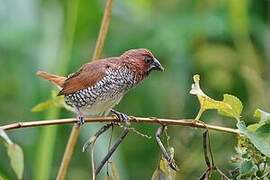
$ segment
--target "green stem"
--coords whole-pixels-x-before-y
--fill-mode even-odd
[[[51,170],[53,158],[53,153],[55,146],[55,142],[57,131],[57,126],[53,127],[47,127],[42,130],[39,140],[39,145],[37,146],[36,165],[34,179],[39,180],[46,180],[50,179],[51,175]],[[62,74],[66,74],[71,55],[74,40],[74,36],[77,22],[77,18],[78,10],[79,0],[69,0],[67,6],[66,24],[64,28],[65,32],[62,44],[62,49],[59,55],[58,61],[59,63],[58,68],[58,72]],[[59,109],[52,109],[47,112],[46,119],[49,118],[49,119],[58,117],[60,112]]]
[[[202,114],[202,113],[206,110],[200,107],[200,109],[195,119],[195,120],[199,121],[200,118]]]

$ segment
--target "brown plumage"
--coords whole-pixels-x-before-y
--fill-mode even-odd
[[[85,64],[76,72],[67,77],[58,76],[41,71],[37,71],[37,75],[52,82],[56,85],[61,88],[61,89],[58,95],[64,95],[67,104],[73,107],[79,116],[92,115],[96,116],[99,115],[106,115],[121,99],[128,90],[134,87],[148,76],[152,70],[158,70],[163,71],[163,68],[159,62],[149,50],[145,49],[133,49],[126,52],[119,57],[106,58]]]

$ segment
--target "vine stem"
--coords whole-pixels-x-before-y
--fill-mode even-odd
[[[66,176],[67,170],[70,163],[71,158],[77,141],[79,136],[80,130],[80,126],[78,126],[75,124],[72,129],[71,132],[67,145],[65,149],[64,155],[57,175],[57,180],[64,180]],[[112,4],[113,0],[107,0],[101,25],[98,38],[97,40],[95,49],[94,54],[92,60],[95,60],[100,58],[103,48],[106,37],[108,30],[110,22],[111,12],[112,8]]]
[[[95,60],[101,57],[102,49],[103,51],[104,44],[109,27],[111,17],[111,13],[113,0],[107,0],[107,1],[103,17],[100,29],[99,34],[95,48],[95,49],[92,60]]]
[[[168,126],[171,125],[180,126],[184,126],[196,128],[207,129],[226,133],[235,134],[240,134],[240,132],[236,129],[220,126],[215,125],[207,124],[201,121],[199,121],[192,119],[166,119],[151,117],[133,117],[133,116],[128,120],[132,123],[140,123],[155,124],[159,124]],[[74,118],[68,118],[66,119],[44,120],[31,121],[27,122],[19,122],[0,126],[0,129],[7,131],[9,130],[16,129],[24,128],[42,126],[55,125],[70,124],[75,123],[78,121]],[[116,117],[112,116],[113,117],[103,117],[89,118],[85,118],[85,123],[102,123],[115,122],[119,122],[119,121]],[[76,127],[75,125],[74,128]]]

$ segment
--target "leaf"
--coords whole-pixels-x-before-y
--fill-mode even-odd
[[[7,147],[7,152],[10,159],[11,165],[11,166],[15,172],[18,178],[18,179],[22,179],[23,175],[24,163],[24,158],[22,149],[16,144],[8,144]]]
[[[269,157],[270,157],[270,124],[265,124],[260,127],[254,132],[251,131],[247,129],[245,123],[242,121],[238,121],[237,126],[241,133],[243,133],[251,142],[261,153]]]
[[[225,116],[233,117],[238,120],[240,120],[241,115],[243,107],[242,102],[236,97],[232,95],[226,94],[223,95],[224,99],[223,97],[223,102],[230,105],[231,108],[222,108],[218,110],[218,113]]]
[[[251,160],[244,160],[242,164],[241,162],[240,169],[240,175],[242,176],[254,174],[255,171],[256,173],[257,169],[256,167]]]
[[[237,97],[227,94],[224,95],[223,101],[218,101],[213,99],[208,96],[201,90],[199,82],[200,80],[200,76],[196,74],[196,75],[193,76],[194,83],[193,83],[190,91],[191,92],[189,93],[197,96],[200,103],[200,109],[199,116],[201,115],[200,112],[201,113],[208,109],[215,109],[222,115],[223,115],[236,118],[238,120],[240,119],[240,115],[242,111],[243,107],[241,102]]]
[[[162,157],[162,158],[159,163],[159,166],[157,168],[154,172],[152,176],[151,180],[174,180],[175,178],[175,171],[172,170],[169,166],[168,162]]]
[[[254,113],[254,117],[259,119],[261,121],[258,123],[263,123],[267,121],[268,120],[270,120],[270,113],[264,111],[260,109],[256,109]]]
[[[201,107],[203,110],[210,109],[219,109],[232,108],[229,105],[223,102],[219,101],[217,101],[207,96],[201,89],[199,84],[200,78],[201,77],[197,74],[193,76],[194,82],[194,84],[192,84],[192,88],[191,89],[190,94],[196,95],[198,97]]]
[[[8,144],[13,144],[13,143],[3,129],[0,129],[0,137],[2,137],[4,141]]]
[[[255,132],[261,125],[262,124],[256,123],[250,125],[246,128],[250,131]]]
[[[256,130],[256,134],[257,136],[262,138],[267,142],[268,142],[269,145],[270,143],[270,124],[268,123],[266,124],[265,124],[261,126]]]
[[[113,180],[119,180],[120,179],[118,171],[114,162],[111,162],[111,168],[112,176]]]
[[[56,107],[59,108],[59,107],[63,107],[67,110],[70,111],[74,111],[74,109],[70,106],[69,106],[65,103],[64,98],[63,96],[57,96],[57,92],[53,90],[51,94],[52,94],[50,99],[44,102],[38,104],[31,109],[32,112],[37,112],[44,111],[44,110]]]
[[[119,180],[120,179],[119,174],[116,167],[114,162],[112,161],[113,162],[109,162],[111,169],[111,173],[107,174],[105,178],[105,180]]]
[[[42,102],[33,107],[31,111],[34,112],[38,112],[43,111],[50,108],[57,107],[63,107],[64,105],[64,97],[62,96],[57,96],[57,93],[54,91],[52,91],[52,94],[50,99],[44,102]]]

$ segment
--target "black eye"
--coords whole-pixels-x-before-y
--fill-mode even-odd
[[[147,56],[144,58],[144,61],[147,63],[151,63],[153,60],[151,57]]]

